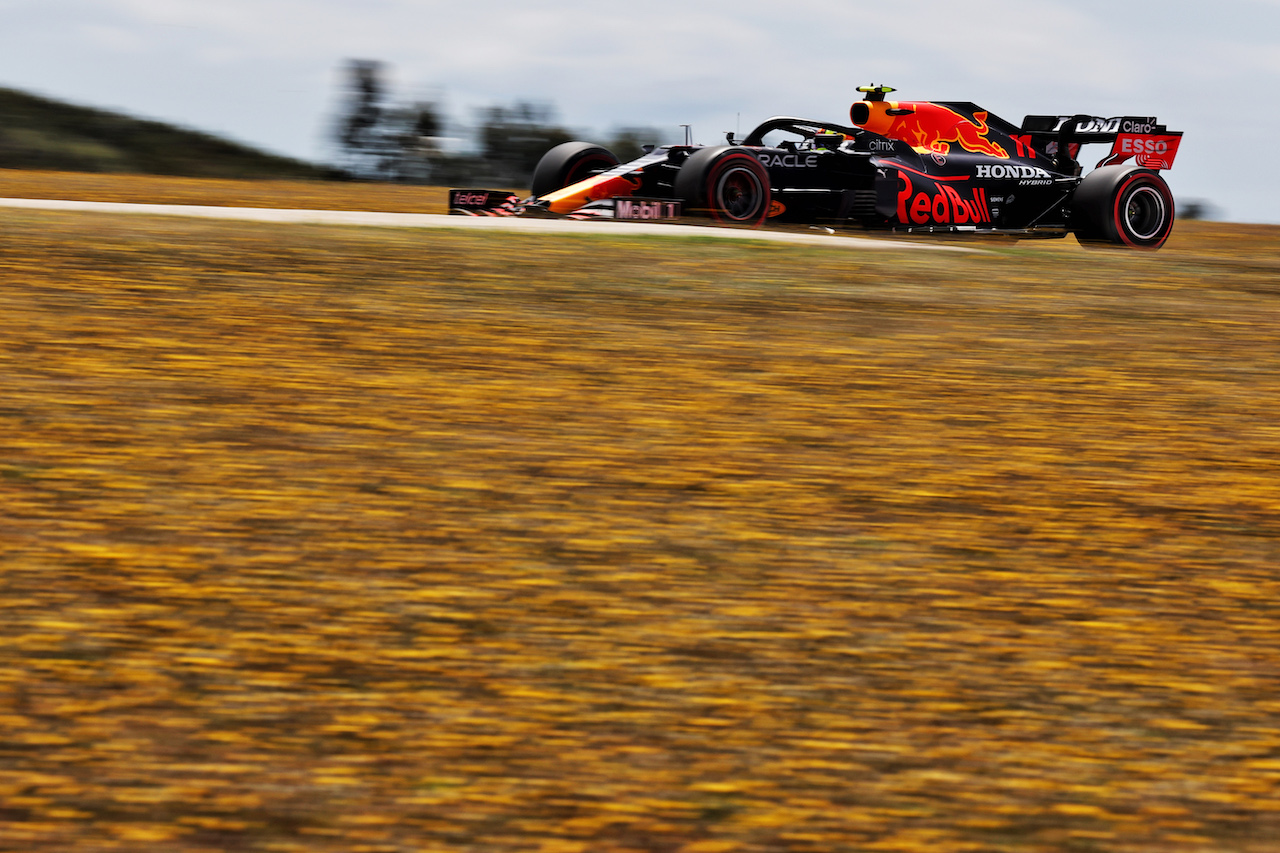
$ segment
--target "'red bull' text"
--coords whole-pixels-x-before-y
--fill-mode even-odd
[[[917,191],[911,179],[902,174],[904,185],[898,196],[898,221],[903,224],[943,224],[956,225],[989,223],[991,219],[985,192],[981,187],[975,187],[970,190],[967,198],[959,191],[948,185],[933,185],[930,191]]]

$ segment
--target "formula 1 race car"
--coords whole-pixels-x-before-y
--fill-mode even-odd
[[[530,199],[491,190],[451,190],[450,212],[473,215],[527,215],[634,220],[674,220],[690,214],[720,225],[759,227],[770,221],[912,233],[966,233],[1026,237],[1061,237],[1073,232],[1081,242],[1156,249],[1168,238],[1174,219],[1174,199],[1158,171],[1172,167],[1183,133],[1168,130],[1153,117],[1114,117],[1030,115],[1018,127],[969,102],[886,101],[890,86],[864,86],[864,99],[851,105],[851,126],[784,116],[769,118],[739,141],[727,134],[727,145],[647,145],[645,155],[624,165],[607,149],[585,142],[568,142],[547,151],[534,172]],[[1082,144],[1111,143],[1110,153],[1087,175],[1077,160]]]

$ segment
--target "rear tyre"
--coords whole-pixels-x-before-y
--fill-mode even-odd
[[[606,148],[586,142],[567,142],[552,148],[544,154],[534,171],[531,190],[533,197],[541,197],[555,191],[574,184],[619,165],[619,159]]]
[[[691,154],[678,172],[674,186],[674,196],[683,201],[686,211],[709,217],[718,224],[760,227],[767,219],[772,202],[770,181],[767,170],[757,157],[745,148],[734,146],[720,146],[700,149]]]
[[[1157,249],[1164,243],[1170,234],[1175,216],[1174,200],[1168,186],[1156,172],[1131,165],[1119,165],[1099,168],[1087,175],[1076,190],[1072,203],[1072,224],[1078,240],[1083,244],[1096,243],[1120,244],[1134,248]]]

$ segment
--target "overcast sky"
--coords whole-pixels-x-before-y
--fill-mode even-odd
[[[1280,138],[1280,0],[1169,0],[1162,2],[1024,0],[1001,4],[930,0],[893,4],[843,0],[704,0],[619,3],[591,0],[0,0],[0,85],[218,133],[276,152],[317,161],[332,155],[325,139],[338,106],[342,67],[349,58],[387,62],[394,93],[403,98],[440,97],[453,119],[468,121],[474,108],[525,99],[552,102],[562,123],[589,138],[620,126],[694,127],[696,141],[710,143],[776,113],[845,122],[860,83],[888,83],[905,99],[971,100],[1016,123],[1027,113],[1155,116],[1186,135],[1169,180],[1177,198],[1210,201],[1223,219],[1280,223],[1274,148]]]

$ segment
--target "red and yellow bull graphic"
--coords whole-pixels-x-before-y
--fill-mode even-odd
[[[974,111],[972,119],[947,107],[932,102],[892,101],[861,101],[854,104],[851,113],[854,124],[879,135],[907,143],[918,153],[944,155],[949,153],[953,144],[966,151],[1007,159],[1010,155],[1005,148],[989,139],[988,112]]]

